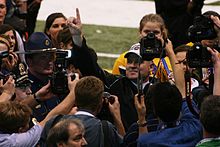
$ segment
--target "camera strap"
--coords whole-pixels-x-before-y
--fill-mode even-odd
[[[188,107],[192,114],[196,116],[197,117],[199,117],[199,112],[193,108],[191,97],[190,98],[191,92],[191,78],[189,70],[187,69],[184,75],[185,77],[185,88],[186,100]]]
[[[161,59],[165,69],[167,73],[167,75],[170,75],[171,72],[170,71],[167,64],[165,59],[163,58]]]
[[[214,79],[214,77],[213,68],[210,68],[208,69],[210,74],[209,75],[209,89],[210,93],[213,93]]]
[[[137,83],[138,97],[140,97],[143,93],[143,79],[141,74],[140,71],[141,58],[139,58],[138,61],[139,66],[138,73]]]

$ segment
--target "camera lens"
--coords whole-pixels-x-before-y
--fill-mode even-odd
[[[147,35],[147,38],[150,39],[154,39],[155,38],[155,34],[153,32],[149,32]]]

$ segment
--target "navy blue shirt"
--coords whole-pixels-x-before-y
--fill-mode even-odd
[[[156,131],[148,133],[141,135],[138,139],[138,147],[157,147],[161,146],[166,147],[164,146],[175,147],[192,147],[196,145],[202,138],[202,126],[199,120],[192,114],[188,108],[187,103],[186,101],[183,101],[182,106],[182,118],[181,116],[180,122],[177,126],[170,128],[165,128],[163,129],[161,128]]]
[[[60,103],[60,99],[56,96],[53,96],[52,98],[43,102],[42,102],[33,109],[33,115],[38,121],[42,121],[46,116],[49,112],[51,110],[55,107]],[[48,80],[43,81],[39,79],[30,73],[30,71],[28,71],[28,73],[29,79],[33,81],[33,84],[32,82],[31,87],[32,93],[36,93],[37,91],[48,83]]]

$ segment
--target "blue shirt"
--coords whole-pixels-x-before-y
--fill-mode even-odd
[[[180,120],[180,122],[177,126],[170,128],[159,129],[159,130],[141,135],[138,139],[138,147],[157,147],[161,146],[166,147],[164,146],[175,147],[194,147],[202,138],[202,126],[199,120],[192,114],[188,108],[186,101],[183,101],[182,106],[182,116]]]
[[[26,132],[22,133],[5,134],[0,134],[0,146],[3,147],[31,147],[35,146],[38,142],[40,138],[41,133],[43,129],[43,127],[39,125],[34,125],[31,129]]]

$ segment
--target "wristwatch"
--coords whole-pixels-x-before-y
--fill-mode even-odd
[[[147,122],[145,121],[144,123],[140,123],[139,120],[137,121],[138,127],[143,127],[147,126]]]

